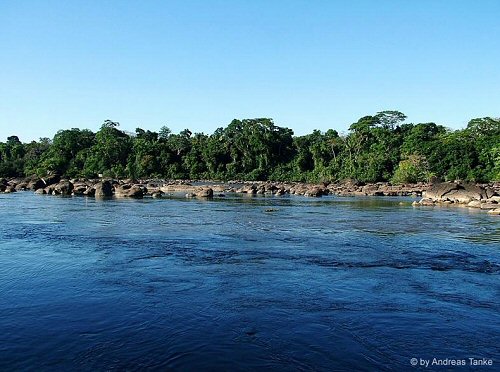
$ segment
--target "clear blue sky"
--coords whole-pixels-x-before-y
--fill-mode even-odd
[[[273,117],[277,125],[290,127],[298,134],[333,128],[343,131],[360,117],[383,110],[399,110],[407,114],[409,122],[435,122],[454,128],[464,127],[470,118],[500,115],[500,1],[496,0],[394,0],[294,1],[290,0],[162,1],[49,1],[0,0],[0,141],[15,133],[23,141],[53,136],[58,129],[77,127],[97,130],[105,119],[119,121],[123,130],[133,131],[137,126],[154,131],[167,124],[175,133],[185,128],[208,133],[236,118]]]

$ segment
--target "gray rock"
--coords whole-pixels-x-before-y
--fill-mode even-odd
[[[452,183],[436,183],[438,184],[434,184],[429,188],[425,191],[425,198],[434,200],[438,200],[442,199],[445,195],[453,190],[457,190],[458,188],[458,184]]]
[[[196,197],[204,197],[209,198],[213,197],[213,189],[211,188],[201,188],[201,189],[195,192]]]
[[[14,186],[12,186],[8,185],[8,187],[7,185],[4,191],[6,193],[11,193],[16,192],[16,190]]]
[[[483,200],[487,198],[487,191],[482,187],[472,184],[442,183],[431,186],[425,193],[425,197],[433,200],[442,202],[449,201],[453,203],[466,204],[474,200]]]
[[[486,189],[477,185],[471,184],[467,184],[468,183],[461,185],[461,186],[468,196],[474,200],[479,200],[488,198]]]
[[[24,181],[20,183],[15,186],[16,191],[23,191],[27,189],[28,187],[28,182],[24,182]]]
[[[93,189],[93,193],[97,199],[98,198],[111,197],[113,194],[113,188],[111,182],[106,180],[98,183],[94,185]],[[91,196],[89,191],[88,190],[86,195]]]
[[[91,197],[95,196],[96,190],[94,187],[90,186],[89,185],[85,191],[84,191],[83,195],[86,196]],[[102,199],[102,196],[101,197]]]
[[[61,179],[61,177],[60,176],[56,174],[57,175],[53,175],[42,178],[42,180],[46,186],[51,186],[49,185],[57,184]]]
[[[115,196],[119,198],[142,198],[144,195],[143,188],[137,185],[123,185],[119,186],[115,186]]]
[[[495,189],[491,188],[492,187],[487,187],[485,190],[486,195],[486,199],[489,199],[496,195],[496,193]]]
[[[54,190],[54,187],[52,186],[48,186],[44,188],[45,193],[49,195],[52,195]]]
[[[27,189],[35,191],[35,190],[42,189],[46,187],[45,183],[42,179],[38,178],[35,178],[28,182]]]
[[[419,202],[420,205],[425,206],[434,206],[435,204],[435,203],[432,199],[424,198]]]
[[[67,180],[62,180],[54,186],[53,194],[60,195],[71,195],[73,188],[73,184]]]
[[[312,187],[308,189],[307,190],[304,194],[304,196],[311,197],[321,197],[323,194],[323,190],[319,187]]]
[[[367,185],[362,187],[362,192],[366,194],[367,195],[373,196],[378,195],[383,195],[383,191],[379,190],[379,187],[380,186],[371,184],[372,185]]]
[[[477,200],[476,199],[472,197],[472,195],[465,190],[461,189],[454,189],[456,190],[451,190],[450,192],[443,195],[441,199],[443,201],[448,201],[458,203],[462,203],[466,204],[473,200]]]
[[[496,209],[500,206],[496,203],[493,203],[487,202],[485,203],[481,203],[481,204],[480,208],[483,209],[487,210],[488,209]]]
[[[474,201],[470,201],[467,205],[468,207],[475,208],[481,208],[481,201],[477,200],[472,200]]]
[[[73,186],[72,195],[79,196],[83,196],[88,189],[88,187],[86,184],[82,183],[74,183]]]

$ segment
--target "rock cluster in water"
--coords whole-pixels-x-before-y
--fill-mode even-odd
[[[5,193],[26,190],[32,190],[38,194],[59,195],[68,196],[125,197],[140,198],[145,196],[158,197],[165,194],[178,193],[183,193],[188,197],[211,197],[227,193],[279,195],[292,194],[313,197],[320,197],[324,195],[357,196],[421,196],[426,189],[428,185],[423,183],[404,185],[393,185],[383,182],[372,184],[367,184],[350,180],[339,183],[330,183],[312,184],[292,182],[283,182],[259,181],[255,182],[241,181],[232,181],[225,183],[181,181],[145,180],[122,180],[64,179],[58,176],[52,176],[44,178],[31,177],[24,179],[15,178],[9,179],[0,179],[0,191]],[[199,187],[192,183],[199,183]]]
[[[227,193],[235,193],[251,195],[302,195],[308,197],[320,197],[324,195],[353,196],[422,196],[422,200],[413,202],[413,206],[430,206],[450,204],[465,206],[487,210],[492,214],[500,215],[500,183],[484,185],[448,182],[429,184],[423,183],[400,185],[392,185],[386,182],[367,184],[353,180],[348,180],[338,183],[330,183],[312,184],[292,182],[265,182],[231,181],[226,183],[202,182],[193,182],[185,180],[167,181],[162,180],[66,179],[56,175],[44,178],[32,177],[24,179],[15,178],[9,179],[0,179],[0,192],[8,193],[24,190],[31,190],[38,194],[70,196],[84,196],[100,198],[114,197],[119,198],[140,198],[147,197],[160,198],[168,195],[182,194],[189,198],[202,198],[223,197]]]
[[[413,206],[420,206],[454,205],[487,210],[489,214],[500,215],[500,183],[494,183],[486,185],[471,184],[467,183],[445,182],[430,185],[427,190],[423,193],[423,198],[419,201],[414,201]]]

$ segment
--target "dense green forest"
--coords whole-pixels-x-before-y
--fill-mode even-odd
[[[53,139],[46,138],[23,144],[16,135],[8,137],[6,142],[0,142],[0,176],[7,177],[58,174],[67,176],[93,178],[101,175],[108,177],[188,179],[307,181],[311,182],[334,181],[350,178],[366,182],[387,181],[402,183],[425,181],[434,176],[447,180],[491,181],[500,179],[500,119],[487,117],[470,120],[465,129],[451,130],[434,123],[405,124],[406,116],[399,111],[384,111],[371,116],[366,116],[353,123],[345,135],[331,129],[324,133],[317,130],[305,136],[295,136],[290,128],[277,126],[269,118],[234,120],[225,128],[218,128],[213,134],[193,133],[186,129],[177,134],[171,133],[168,127],[163,127],[157,132],[137,128],[134,134],[121,131],[117,122],[106,120],[97,133],[84,129],[59,130]]]

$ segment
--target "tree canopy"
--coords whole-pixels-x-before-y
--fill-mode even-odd
[[[76,128],[58,131],[52,139],[44,138],[24,144],[13,134],[0,144],[0,177],[58,174],[70,177],[112,177],[190,179],[308,181],[334,181],[349,178],[366,182],[389,181],[400,183],[425,181],[434,176],[449,180],[487,181],[500,180],[500,119],[491,117],[471,119],[465,129],[451,130],[435,123],[405,123],[406,116],[398,111],[383,111],[372,115],[364,116],[350,126],[347,133],[342,134],[332,129],[323,132],[316,130],[304,136],[295,136],[291,129],[277,125],[269,118],[234,120],[224,128],[219,128],[212,134],[194,133],[187,129],[175,134],[165,125],[157,132],[139,128],[133,133],[127,133],[119,129],[119,122],[105,120],[98,132]]]

